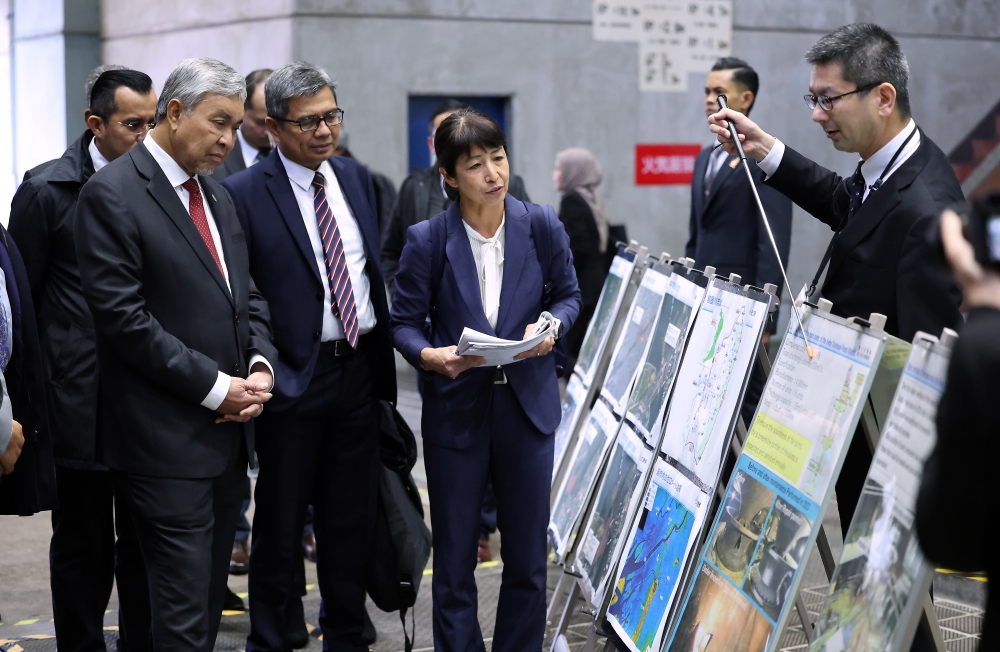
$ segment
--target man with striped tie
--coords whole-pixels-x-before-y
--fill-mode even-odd
[[[377,400],[396,401],[395,372],[384,283],[379,264],[379,232],[373,183],[365,167],[334,153],[344,112],[338,107],[334,84],[323,70],[301,61],[276,70],[265,84],[266,122],[276,148],[265,161],[225,180],[246,235],[251,273],[270,306],[279,359],[275,367],[275,394],[263,418],[257,420],[259,469],[256,491],[249,582],[251,629],[247,652],[283,649],[294,600],[294,566],[301,563],[301,534],[307,506],[312,500],[317,543],[319,588],[325,605],[319,618],[325,646],[332,650],[367,650],[362,638],[365,608],[364,569],[374,531],[379,455]]]

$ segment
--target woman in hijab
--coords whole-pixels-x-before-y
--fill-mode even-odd
[[[583,309],[573,326],[566,334],[569,358],[567,368],[572,368],[581,346],[587,328],[597,304],[607,271],[606,257],[609,235],[608,221],[603,204],[595,190],[602,180],[602,172],[600,164],[589,150],[582,148],[569,148],[556,155],[553,177],[557,189],[562,195],[558,216],[568,234],[575,268],[583,303]]]

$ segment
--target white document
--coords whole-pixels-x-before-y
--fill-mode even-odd
[[[507,340],[479,332],[469,328],[464,329],[460,339],[456,353],[462,356],[481,356],[485,358],[484,366],[496,366],[509,364],[520,361],[513,358],[517,355],[532,349],[547,337],[554,336],[556,321],[540,317],[536,323],[533,335],[527,339],[519,341]]]

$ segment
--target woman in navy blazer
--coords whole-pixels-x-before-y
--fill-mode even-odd
[[[553,454],[553,433],[560,419],[560,401],[552,337],[520,356],[519,362],[501,367],[482,367],[483,358],[458,356],[454,352],[464,327],[507,339],[525,338],[543,310],[562,321],[562,331],[571,327],[582,306],[567,235],[551,207],[520,202],[506,194],[509,177],[505,135],[489,117],[471,110],[460,111],[447,118],[436,131],[435,148],[448,194],[456,201],[446,212],[409,228],[399,265],[390,322],[395,346],[413,366],[425,373],[422,424],[434,547],[433,597],[435,650],[462,652],[485,649],[477,617],[476,565],[482,500],[488,477],[493,481],[504,564],[492,650],[500,651],[541,650],[545,623],[547,528]]]

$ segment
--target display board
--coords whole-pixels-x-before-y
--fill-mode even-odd
[[[619,424],[604,401],[599,399],[589,415],[574,449],[567,472],[559,486],[548,529],[555,555],[561,560],[569,550],[575,529],[589,498],[608,451],[617,434]]]
[[[662,430],[662,420],[666,410],[667,399],[673,386],[694,317],[705,295],[706,278],[698,272],[683,273],[678,270],[667,278],[667,288],[645,358],[637,374],[634,388],[628,402],[626,417],[649,445],[655,445]]]
[[[555,483],[557,472],[562,463],[571,439],[581,415],[586,406],[587,390],[579,376],[574,372],[570,376],[561,405],[561,417],[559,425],[554,434],[554,450],[553,481]]]
[[[808,358],[801,331],[792,319],[764,389],[763,395],[720,511],[715,518],[709,538],[667,647],[671,650],[704,650],[711,641],[713,649],[759,651],[776,649],[800,582],[806,554],[814,543],[836,477],[857,424],[884,347],[884,335],[807,306],[802,309],[803,322],[814,357]]]
[[[642,280],[628,312],[613,351],[607,373],[602,385],[600,395],[607,401],[616,415],[623,416],[637,370],[644,360],[651,341],[651,335],[667,290],[669,276],[650,267],[643,271]]]
[[[606,592],[606,583],[619,558],[623,537],[627,532],[642,496],[645,479],[655,453],[625,422],[620,429],[608,464],[591,511],[581,532],[581,540],[575,569],[580,573],[585,594],[590,597],[595,606],[599,606]]]
[[[944,388],[951,349],[919,332],[915,338],[881,435],[863,491],[845,539],[844,547],[814,629],[810,652],[838,652],[842,650],[908,650],[934,570],[923,557],[914,532],[914,514],[923,466],[936,441],[935,421],[937,406]]]
[[[627,537],[613,586],[613,592],[607,614],[608,623],[632,652],[660,651],[669,615],[681,586],[686,567],[711,503],[710,497],[689,479],[662,459],[657,458],[641,511]]]
[[[703,490],[709,493],[718,481],[723,455],[728,445],[750,370],[768,313],[769,295],[740,287],[721,279],[712,279],[693,325],[685,354],[681,363],[667,414],[661,451],[689,471]]]
[[[594,379],[599,362],[606,346],[617,314],[628,286],[629,279],[634,267],[636,254],[623,248],[614,259],[598,300],[598,304],[584,337],[574,370],[579,376],[585,388],[589,388]]]

